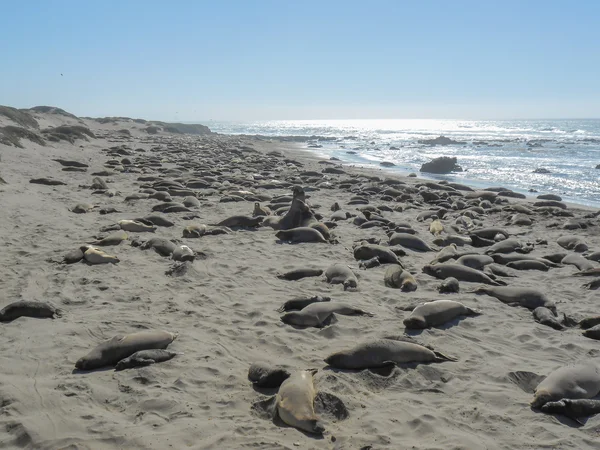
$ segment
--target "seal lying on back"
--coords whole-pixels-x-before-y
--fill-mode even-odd
[[[435,277],[439,279],[445,279],[449,277],[453,277],[460,281],[485,283],[494,286],[504,286],[505,282],[492,280],[489,276],[484,273],[463,265],[444,263],[445,264],[427,265],[423,267],[422,271],[427,274]]]
[[[309,298],[297,298],[286,301],[281,307],[276,310],[279,312],[292,311],[297,310],[301,310],[307,306],[313,303],[322,302],[327,302],[331,301],[331,297],[314,296]]]
[[[21,300],[10,304],[4,307],[0,312],[0,322],[8,322],[16,319],[20,317],[47,318],[61,317],[61,311],[49,303],[43,302],[25,301]]]
[[[342,303],[324,302],[317,302],[307,306],[300,311],[294,311],[284,314],[281,318],[283,323],[305,327],[323,327],[331,316],[334,314],[353,316],[374,316],[372,314],[362,310]]]
[[[83,254],[84,259],[90,264],[94,265],[99,264],[105,264],[110,263],[115,264],[121,262],[117,256],[110,255],[98,248],[90,245],[80,247]]]
[[[324,428],[319,422],[314,410],[314,401],[316,394],[316,390],[313,383],[313,376],[316,370],[305,370],[294,373],[283,382],[277,394],[276,399],[277,412],[282,421],[291,426],[315,434],[323,434]]]
[[[482,286],[471,292],[477,294],[486,294],[496,298],[501,301],[511,306],[521,306],[534,311],[537,307],[543,306],[556,314],[556,305],[541,292],[532,288],[505,286],[499,286],[495,287],[489,286]]]
[[[165,331],[157,330],[149,330],[123,335],[118,335],[100,344],[85,356],[81,358],[76,362],[75,367],[81,370],[92,370],[108,366],[113,366],[123,359],[128,357],[141,350],[156,349],[164,349],[177,338],[177,334]]]
[[[454,319],[459,316],[472,316],[481,315],[480,311],[470,308],[459,302],[448,300],[437,300],[420,304],[413,310],[409,317],[403,321],[406,328],[413,329],[422,329],[441,325]]]
[[[418,286],[416,280],[409,272],[405,270],[400,266],[395,265],[389,267],[386,271],[384,275],[384,282],[385,286],[393,288],[398,288],[405,292],[411,292],[416,290]]]
[[[161,362],[167,361],[178,355],[183,354],[162,349],[151,349],[149,350],[145,350],[139,351],[128,357],[123,359],[116,364],[115,369],[117,371],[138,367],[142,367]]]
[[[142,222],[134,220],[119,220],[118,224],[122,230],[133,232],[152,232],[156,231],[156,227],[153,225],[148,225]]]
[[[456,359],[449,357],[418,344],[410,342],[387,339],[378,339],[380,340],[371,341],[360,344],[349,350],[337,352],[329,356],[324,360],[329,366],[340,369],[356,370],[385,367],[391,364],[399,364],[417,362],[422,363],[435,362],[456,361]]]
[[[600,413],[600,400],[590,399],[562,399],[555,402],[548,402],[540,408],[542,412],[550,414],[560,414],[582,424],[578,418],[586,417]]]
[[[332,265],[326,270],[325,275],[327,282],[331,284],[343,284],[344,290],[351,288],[358,288],[358,280],[356,276],[352,270],[347,266],[343,264],[338,263]]]

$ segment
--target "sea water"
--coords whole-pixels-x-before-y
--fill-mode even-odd
[[[513,120],[491,121],[439,120],[304,120],[241,122],[211,122],[207,124],[213,131],[225,134],[261,135],[267,137],[287,137],[323,157],[336,157],[343,163],[381,168],[386,171],[401,173],[418,172],[422,164],[439,156],[455,156],[464,172],[445,175],[420,174],[425,177],[464,183],[479,187],[503,186],[525,194],[552,193],[562,196],[565,201],[600,207],[600,169],[595,169],[600,163],[600,119],[576,120]],[[432,145],[422,142],[443,136],[459,143],[448,145]],[[394,167],[382,168],[380,162],[394,163]],[[536,169],[546,169],[550,173],[535,173]]]

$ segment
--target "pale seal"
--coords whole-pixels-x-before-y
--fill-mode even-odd
[[[346,265],[337,263],[332,265],[326,270],[325,275],[327,282],[331,284],[343,284],[344,290],[351,288],[358,288],[358,280],[354,272]]]
[[[281,321],[287,324],[305,327],[322,327],[327,324],[329,319],[335,314],[354,316],[374,316],[370,313],[365,311],[342,303],[324,302],[316,302],[307,306],[300,311],[296,311],[288,312],[281,317]]]
[[[389,267],[386,271],[384,275],[384,282],[385,286],[393,288],[398,288],[405,292],[411,292],[417,290],[418,285],[415,279],[412,274],[405,270],[400,266],[395,265]]]
[[[120,262],[119,258],[115,256],[106,253],[100,249],[90,245],[86,245],[81,247],[81,251],[83,252],[83,256],[84,260],[90,264],[94,265],[99,264],[105,264],[110,263],[115,264]]]
[[[316,394],[316,390],[313,383],[313,376],[316,370],[305,370],[294,373],[283,382],[277,394],[276,399],[277,412],[282,421],[291,426],[310,433],[318,434],[322,434],[324,430],[317,417],[314,410],[314,402]]]
[[[152,232],[156,231],[156,227],[153,225],[148,225],[142,222],[134,220],[119,220],[118,224],[122,230],[133,232]]]
[[[105,246],[113,246],[118,245],[122,242],[128,239],[128,235],[124,230],[119,230],[108,235],[103,238],[93,242],[92,245]]]
[[[131,368],[147,366],[153,364],[170,360],[177,355],[181,355],[182,353],[161,349],[150,349],[148,350],[141,350],[128,357],[121,360],[115,365],[115,370],[118,371]]]
[[[184,245],[180,245],[175,248],[171,256],[173,260],[181,262],[184,261],[193,261],[195,258],[195,252],[188,246]]]
[[[12,321],[20,317],[45,318],[53,318],[62,316],[61,310],[49,303],[44,302],[26,301],[25,300],[14,302],[4,307],[0,312],[0,322],[7,322]]]
[[[456,359],[449,357],[418,344],[406,341],[401,341],[389,339],[379,339],[362,343],[349,350],[337,352],[329,356],[324,360],[329,366],[340,369],[357,370],[372,368],[379,368],[393,364],[456,361]]]
[[[442,325],[460,316],[476,316],[482,313],[478,310],[470,308],[459,302],[448,300],[438,300],[424,303],[417,306],[408,317],[403,322],[407,329],[422,329]]]
[[[461,256],[456,260],[456,264],[463,265],[480,271],[484,269],[486,265],[488,265],[494,262],[493,258],[487,255],[473,254],[470,254]]]
[[[153,349],[166,349],[167,346],[176,339],[177,334],[160,330],[149,330],[123,335],[118,335],[100,344],[85,356],[81,358],[76,362],[75,367],[81,370],[92,370],[108,366],[113,366],[123,359],[128,357],[139,351]]]

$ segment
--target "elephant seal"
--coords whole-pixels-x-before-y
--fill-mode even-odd
[[[358,287],[358,280],[354,272],[346,265],[337,263],[330,266],[325,272],[325,276],[328,283],[333,284],[343,284],[344,290],[346,290],[350,288],[354,289]]]
[[[195,254],[193,250],[189,246],[183,245],[178,245],[175,249],[171,255],[172,259],[179,262],[186,261],[193,261],[195,258]]]
[[[587,329],[597,326],[595,325],[600,325],[600,316],[591,316],[593,317],[588,317],[579,321],[578,325],[583,329]]]
[[[234,229],[235,228],[255,228],[261,225],[263,218],[262,216],[255,217],[251,217],[242,215],[237,215],[225,219],[218,223],[212,225],[215,226],[226,227]]]
[[[384,282],[385,286],[393,288],[398,288],[405,292],[411,292],[417,290],[418,285],[414,277],[409,272],[405,270],[399,266],[395,265],[389,267],[386,271],[384,275]]]
[[[422,329],[442,325],[454,319],[459,316],[476,316],[482,314],[479,310],[472,309],[459,302],[448,300],[437,300],[419,304],[403,322],[407,329]]]
[[[65,264],[72,264],[76,263],[80,261],[84,258],[84,251],[87,250],[87,247],[82,247],[84,248],[79,248],[71,251],[65,255],[63,257],[62,263]]]
[[[411,234],[405,233],[393,233],[389,239],[389,246],[399,245],[406,248],[413,250],[422,251],[435,251],[425,242],[421,239]]]
[[[372,368],[380,368],[392,364],[441,362],[457,360],[418,344],[406,341],[401,341],[389,339],[380,339],[372,341],[368,341],[360,344],[349,350],[334,353],[324,359],[325,363],[334,368],[352,370],[358,370]]]
[[[544,263],[538,260],[520,260],[518,261],[513,261],[506,264],[506,267],[517,270],[532,270],[547,271],[549,270],[548,266]]]
[[[494,280],[484,273],[463,265],[456,264],[444,263],[445,264],[425,265],[422,270],[426,274],[433,276],[439,279],[445,279],[449,277],[453,277],[460,281],[485,283],[486,284],[494,286],[502,286],[506,284],[503,282]]]
[[[131,368],[148,366],[149,365],[162,362],[167,361],[178,355],[184,354],[179,352],[175,352],[163,349],[150,349],[148,350],[141,350],[128,357],[121,360],[115,365],[115,370],[118,371]]]
[[[579,418],[586,417],[600,413],[600,400],[594,399],[570,399],[566,398],[555,402],[548,402],[541,407],[542,412],[550,414],[559,414],[569,418],[582,425],[583,425]]]
[[[369,260],[375,257],[383,264],[389,263],[390,264],[401,264],[398,259],[398,257],[393,251],[386,247],[380,245],[365,243],[367,242],[361,242],[361,244],[355,247],[353,251],[354,258],[357,260]]]
[[[482,286],[471,292],[477,294],[486,294],[496,298],[506,304],[513,306],[521,306],[534,311],[537,307],[543,306],[556,314],[556,305],[541,292],[532,288],[505,286]]]
[[[554,314],[546,307],[541,306],[534,309],[533,312],[534,320],[539,323],[546,326],[550,327],[556,330],[563,330],[564,326],[559,322]]]
[[[578,254],[570,254],[561,259],[561,264],[566,265],[572,265],[576,267],[581,271],[584,271],[596,268],[589,260]]]
[[[157,238],[155,237],[142,244],[140,247],[143,250],[153,248],[156,252],[162,256],[171,256],[174,251],[176,250],[177,246],[176,244],[166,239],[162,238]]]
[[[261,206],[257,201],[254,205],[254,209],[252,215],[253,217],[262,216],[267,216],[271,215],[271,212],[269,208]]]
[[[283,382],[291,376],[290,372],[285,368],[276,366],[274,367],[262,362],[258,362],[251,365],[248,372],[248,379],[256,386],[262,388],[279,388]]]
[[[323,269],[305,268],[297,269],[281,274],[277,275],[277,278],[290,281],[297,281],[304,278],[309,277],[317,277],[323,275]]]
[[[83,214],[88,212],[98,207],[91,204],[85,203],[80,203],[76,205],[70,210],[70,211],[77,214]]]
[[[493,258],[487,255],[473,254],[468,254],[460,257],[456,260],[456,264],[464,265],[464,266],[472,268],[476,270],[484,270],[485,266],[490,264],[494,262]]]
[[[600,367],[595,362],[590,362],[574,364],[559,368],[550,374],[546,378],[531,372],[513,372],[509,374],[510,379],[527,392],[533,391],[534,397],[530,403],[533,409],[539,409],[549,402],[555,402],[564,399],[590,399],[600,394]]]
[[[85,261],[92,265],[112,263],[115,264],[120,262],[119,258],[115,256],[109,255],[100,249],[89,245],[87,245],[80,248],[83,254]]]
[[[451,277],[444,279],[440,285],[438,287],[438,292],[442,294],[451,293],[459,293],[460,287],[459,282],[456,278],[452,277]]]
[[[542,259],[544,259],[556,264],[560,264],[564,258],[569,254],[564,252],[558,252],[560,253],[555,253],[548,255],[542,256]]]
[[[160,330],[147,330],[124,335],[118,335],[100,344],[87,354],[76,362],[75,367],[81,370],[92,370],[108,366],[113,366],[123,359],[128,357],[141,350],[158,349],[164,349],[177,338],[177,334]]]
[[[301,310],[307,306],[313,303],[322,302],[327,302],[331,301],[331,297],[314,296],[309,298],[297,298],[286,301],[281,307],[276,310],[279,312],[284,312],[288,311]]]
[[[134,219],[138,221],[142,220],[150,223],[157,226],[166,227],[173,227],[174,223],[171,221],[159,215],[148,215],[141,219]]]
[[[599,262],[600,262],[600,251],[598,251],[588,254],[585,255],[585,258],[592,261]]]
[[[489,228],[484,228],[472,231],[471,234],[475,235],[481,238],[488,239],[492,240],[499,234],[505,238],[507,238],[511,235],[508,232],[500,228],[492,227],[487,227]]]
[[[575,276],[600,276],[600,267],[594,267],[589,269],[583,270],[572,275]]]
[[[134,220],[119,220],[118,224],[122,230],[133,232],[152,232],[156,231],[156,227],[152,225],[148,225],[142,222]]]
[[[94,242],[90,245],[107,246],[111,246],[118,245],[122,242],[128,239],[128,234],[122,230],[114,232],[105,237]]]
[[[200,207],[200,201],[194,196],[187,196],[182,200],[182,204],[187,208]]]
[[[583,285],[584,288],[590,290],[598,290],[596,289],[600,288],[600,278],[596,278],[598,279],[593,280],[590,282]]]
[[[580,237],[574,236],[568,235],[570,236],[566,236],[560,237],[557,241],[558,245],[567,250],[572,250],[579,253],[582,253],[588,250],[588,246],[582,241]]]
[[[582,334],[586,337],[591,339],[600,340],[600,325],[596,325],[592,327],[585,330]]]
[[[314,410],[314,403],[316,392],[313,381],[313,376],[316,372],[316,369],[295,372],[282,383],[276,397],[277,412],[282,421],[288,425],[313,434],[322,434],[325,430],[323,426],[319,421]]]
[[[328,242],[321,233],[317,230],[313,228],[309,227],[299,227],[285,230],[281,230],[276,233],[276,237],[280,240],[295,243],[326,243]]]
[[[429,229],[430,233],[435,236],[439,236],[444,230],[444,226],[443,225],[439,219],[434,219],[430,224]]]
[[[530,251],[530,248],[524,247],[521,243],[514,239],[506,239],[506,240],[498,242],[494,244],[485,251],[486,254],[501,253],[510,253],[514,252],[525,253]]]
[[[449,244],[449,245],[441,249],[438,253],[435,258],[431,263],[432,264],[443,263],[451,259],[455,259],[458,254],[457,245],[455,244]]]
[[[61,310],[55,307],[51,303],[20,300],[22,301],[14,302],[4,307],[0,312],[0,322],[9,322],[21,317],[44,318],[51,318],[60,317],[62,314]]]
[[[365,311],[342,303],[324,302],[316,302],[307,306],[300,311],[296,311],[288,312],[281,317],[281,321],[287,324],[305,327],[322,327],[326,324],[333,314],[353,316],[373,316],[373,314]]]

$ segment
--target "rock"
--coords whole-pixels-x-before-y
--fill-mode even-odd
[[[600,164],[599,164],[594,168],[596,169],[600,169]]]
[[[399,150],[399,148],[395,146],[390,146],[390,148],[388,149],[393,150]]]
[[[415,173],[412,173],[408,174],[408,177],[417,177],[417,174]]]
[[[550,170],[549,170],[545,168],[536,168],[533,172],[533,173],[540,174],[549,174],[551,173]]]
[[[443,156],[445,157],[440,157],[422,165],[420,171],[430,173],[444,174],[454,172],[462,172],[463,169],[457,165],[457,157],[447,157]]]
[[[394,163],[390,162],[382,161],[384,162],[380,162],[380,165],[383,167],[394,167],[395,165]]]
[[[450,145],[465,144],[465,142],[455,141],[451,139],[444,136],[439,136],[438,138],[432,139],[419,140],[418,143],[423,144],[434,146],[439,145],[445,146],[446,145]]]
[[[36,179],[31,179],[29,182],[33,184],[39,184],[52,186],[65,185],[67,184],[63,182],[58,180],[47,178],[40,178]]]
[[[53,160],[61,164],[62,166],[67,167],[72,167],[85,168],[89,167],[87,164],[76,161],[60,159],[55,159]]]

